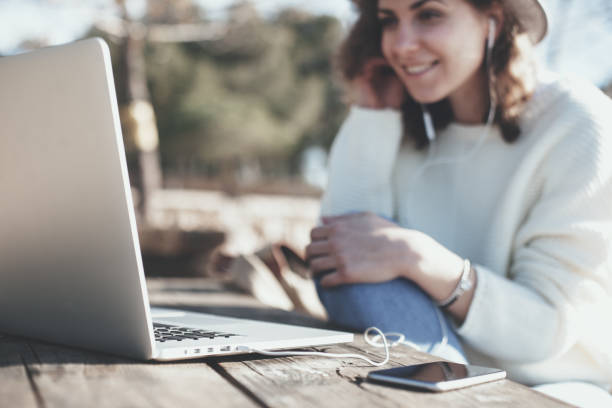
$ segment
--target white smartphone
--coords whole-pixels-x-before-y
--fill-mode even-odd
[[[387,383],[430,390],[430,391],[439,392],[451,390],[506,378],[506,372],[499,369],[441,361],[434,362],[382,370],[373,371],[368,374],[368,379],[380,383]]]

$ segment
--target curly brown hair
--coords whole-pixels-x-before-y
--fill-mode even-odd
[[[503,7],[503,0],[465,0],[480,10],[486,10],[497,3],[505,11],[500,34],[495,42],[492,54],[492,64],[490,68],[491,86],[491,95],[497,104],[495,123],[500,127],[503,139],[508,143],[516,141],[520,135],[519,119],[526,103],[534,92],[535,65],[532,53],[532,47],[526,34],[521,34],[517,19]],[[350,82],[360,75],[365,64],[369,59],[383,56],[381,47],[382,30],[378,17],[378,0],[352,0],[359,12],[359,17],[340,49],[337,62],[340,73],[346,82]],[[405,135],[413,141],[417,149],[421,149],[429,145],[423,121],[421,106],[406,93],[406,99],[401,108],[404,123]],[[449,101],[446,99],[426,106],[432,115],[436,129],[442,129],[455,119]]]

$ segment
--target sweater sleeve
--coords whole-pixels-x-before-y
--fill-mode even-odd
[[[328,167],[328,184],[321,203],[321,213],[325,216],[341,215],[349,212],[368,211],[389,218],[393,216],[393,198],[391,180],[397,154],[401,140],[402,132],[401,113],[393,110],[376,110],[353,107],[335,139],[331,149]]]
[[[612,338],[609,327],[612,293],[610,250],[612,246],[612,163],[612,146],[608,131],[612,126],[586,118],[580,126],[576,126],[549,152],[540,169],[545,179],[539,198],[530,210],[515,236],[511,264],[506,278],[481,266],[477,267],[478,284],[468,316],[458,331],[465,341],[476,349],[497,359],[518,363],[536,362],[557,357],[565,352],[580,340],[593,343],[593,348],[610,357],[612,345],[606,343]]]

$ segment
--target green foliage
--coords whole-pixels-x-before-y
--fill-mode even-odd
[[[273,161],[275,169],[296,170],[295,159],[305,147],[315,144],[329,145],[344,114],[337,87],[333,84],[331,60],[341,36],[340,24],[334,18],[314,16],[287,10],[271,21],[262,19],[255,15],[246,20],[229,21],[225,36],[205,42],[176,44],[148,43],[146,57],[149,89],[156,112],[160,136],[160,149],[164,166],[171,169],[196,162],[219,168],[226,163],[236,163],[255,160],[263,164]]]

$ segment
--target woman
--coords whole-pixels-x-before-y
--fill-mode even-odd
[[[319,294],[332,320],[358,330],[374,324],[384,331],[400,332],[422,348],[450,359],[504,368],[512,379],[531,385],[570,382],[610,397],[597,386],[609,390],[612,380],[612,287],[610,250],[612,241],[612,165],[612,102],[593,86],[537,71],[529,50],[546,34],[546,16],[537,0],[354,0],[361,15],[341,51],[341,69],[351,91],[353,106],[331,149],[328,187],[322,201],[322,225],[313,229],[307,253],[319,287]],[[438,319],[438,310],[444,311],[448,319]]]

